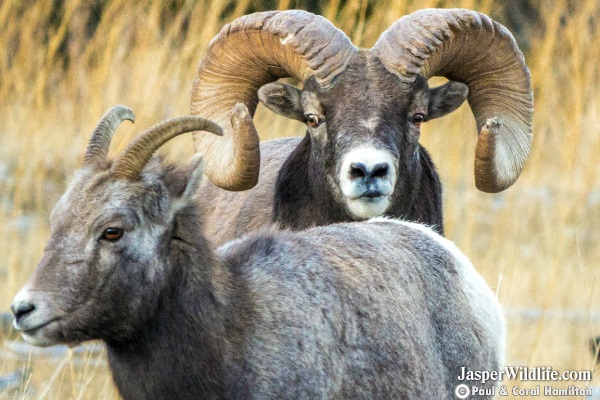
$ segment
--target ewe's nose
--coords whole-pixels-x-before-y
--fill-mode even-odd
[[[371,180],[375,178],[383,178],[387,177],[390,167],[387,162],[378,163],[371,166],[367,166],[367,165],[361,162],[352,162],[350,166],[350,173],[351,179],[361,179],[366,178],[367,181]]]
[[[35,305],[31,302],[24,300],[15,300],[10,308],[14,315],[17,323],[21,319],[35,310]]]

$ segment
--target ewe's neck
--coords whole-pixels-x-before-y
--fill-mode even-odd
[[[172,277],[175,281],[171,292],[163,296],[155,316],[140,332],[127,343],[108,343],[109,360],[115,382],[124,399],[172,398],[217,399],[223,398],[224,374],[223,366],[225,337],[223,317],[225,313],[220,299],[215,293],[224,292],[224,288],[214,288],[214,284],[221,285],[222,280],[213,275],[221,271],[208,244],[201,243],[199,248],[193,249],[189,244],[179,243],[172,244],[179,248],[172,257],[173,265]]]

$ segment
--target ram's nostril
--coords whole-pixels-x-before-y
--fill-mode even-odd
[[[370,175],[370,177],[375,178],[383,178],[387,176],[389,168],[389,165],[386,163],[379,163],[374,166]]]
[[[33,303],[25,302],[18,302],[18,303],[11,305],[11,309],[17,320],[24,316],[25,315],[35,310],[35,306]]]
[[[384,178],[388,175],[389,171],[389,163],[385,162],[376,164],[374,166],[370,167],[363,163],[359,162],[354,162],[350,164],[350,169],[349,174],[351,179],[355,180],[356,179],[367,178],[368,180],[376,178]]]
[[[366,166],[362,163],[357,162],[353,162],[350,166],[350,175],[351,179],[357,179],[367,177],[368,173]]]

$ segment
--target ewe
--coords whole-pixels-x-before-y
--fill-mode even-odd
[[[480,275],[452,243],[425,227],[413,223],[382,219],[313,228],[301,233],[262,230],[215,250],[203,232],[203,216],[198,199],[204,196],[200,183],[203,170],[200,156],[181,167],[165,166],[151,155],[165,142],[183,132],[205,130],[220,134],[219,127],[201,118],[184,117],[161,123],[141,134],[112,163],[105,159],[111,135],[120,120],[134,118],[129,109],[117,107],[105,115],[89,144],[85,162],[51,214],[51,234],[43,257],[27,284],[17,295],[11,307],[15,315],[15,326],[29,343],[45,346],[61,343],[71,345],[94,339],[105,341],[115,383],[125,399],[451,399],[462,367],[474,370],[496,370],[501,366],[504,349],[504,319],[497,300]],[[245,116],[234,114],[234,121]]]

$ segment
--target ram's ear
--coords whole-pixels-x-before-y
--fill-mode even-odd
[[[204,162],[202,154],[196,154],[190,161],[190,171],[187,177],[187,182],[180,198],[181,204],[186,204],[191,201],[195,200],[199,194],[202,181],[203,177],[204,166]]]
[[[450,81],[445,84],[434,88],[430,90],[430,102],[428,112],[428,120],[429,120],[441,117],[455,110],[464,102],[468,95],[469,90],[466,84],[454,81]]]
[[[281,83],[276,82],[263,85],[258,92],[258,96],[261,102],[270,110],[283,116],[293,119],[301,121],[305,120],[304,114],[301,103],[301,90],[295,87]]]

